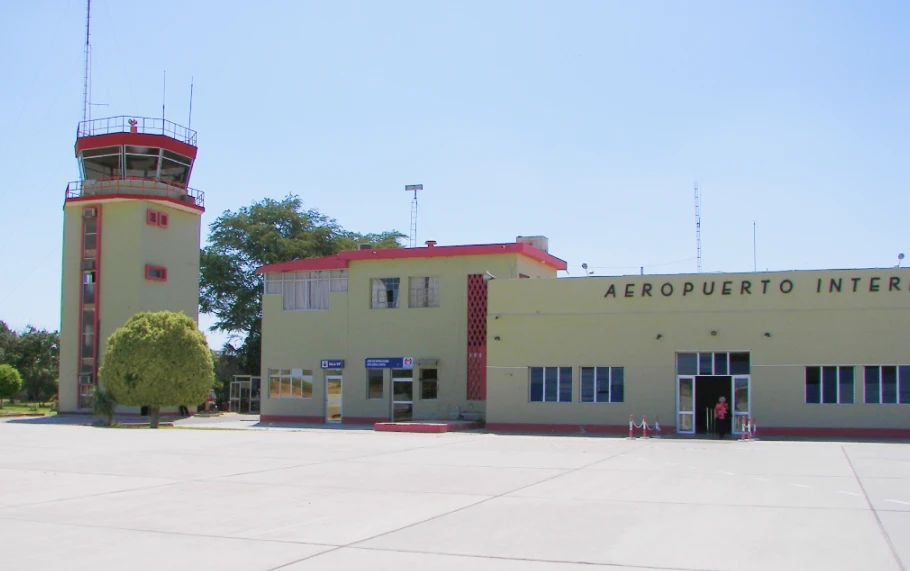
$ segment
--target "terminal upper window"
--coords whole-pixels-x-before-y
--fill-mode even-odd
[[[269,397],[282,399],[286,398],[307,399],[312,398],[313,380],[313,374],[311,370],[297,369],[269,369]]]
[[[409,307],[414,308],[422,308],[439,307],[439,277],[411,277],[409,280]]]
[[[895,366],[879,366],[866,366],[864,372],[865,404],[910,404],[910,366],[905,365]]]
[[[605,403],[610,402],[619,403],[624,402],[624,367],[581,367],[581,402],[594,403]]]
[[[572,402],[572,367],[530,367],[530,402]]]
[[[399,308],[399,292],[400,278],[379,278],[371,280],[371,308],[377,309]]]
[[[324,270],[322,271],[276,272],[267,273],[265,277],[265,295],[282,295],[284,310],[316,311],[329,309],[330,293],[347,293],[348,285],[348,270]]]
[[[853,404],[855,399],[855,370],[853,366],[807,366],[805,370],[805,401],[809,404]]]
[[[677,353],[677,374],[683,376],[689,375],[704,376],[746,375],[751,373],[750,352],[704,352],[702,353]]]

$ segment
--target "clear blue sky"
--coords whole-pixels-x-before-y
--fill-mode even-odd
[[[568,261],[570,275],[580,275],[583,261],[601,274],[695,272],[693,184],[698,179],[703,193],[702,234],[705,272],[752,270],[752,223],[757,220],[759,269],[886,267],[910,246],[907,233],[910,169],[909,3],[904,1],[626,2],[593,1],[231,2],[161,0],[156,2],[93,1],[93,88],[96,115],[161,115],[162,71],[167,70],[167,118],[187,124],[190,77],[195,77],[192,127],[199,131],[199,153],[191,185],[206,192],[205,227],[223,211],[292,192],[354,231],[409,230],[409,199],[404,184],[424,183],[417,239],[449,244],[511,241],[517,235],[548,235],[552,253]],[[0,25],[0,134],[0,226],[4,229],[0,252],[0,318],[15,326],[58,327],[63,196],[66,183],[78,177],[72,149],[81,109],[84,0],[34,0],[6,3]]]

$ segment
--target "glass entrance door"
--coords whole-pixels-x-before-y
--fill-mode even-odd
[[[733,378],[733,402],[732,404],[733,418],[732,430],[733,434],[740,434],[743,430],[751,414],[751,405],[750,376],[737,376]]]
[[[413,416],[413,400],[414,389],[413,370],[397,369],[392,369],[392,421],[405,421],[412,420]]]
[[[326,416],[325,421],[328,423],[337,423],[342,421],[342,382],[343,380],[341,376],[326,376]]]
[[[684,434],[694,434],[695,430],[695,377],[677,377],[677,433]]]

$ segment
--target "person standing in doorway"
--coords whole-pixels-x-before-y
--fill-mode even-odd
[[[727,418],[729,410],[729,407],[724,396],[721,396],[715,408],[716,427],[719,439],[723,439],[727,432]]]

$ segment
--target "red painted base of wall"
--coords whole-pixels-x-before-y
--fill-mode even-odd
[[[321,417],[309,416],[279,415],[260,415],[260,422],[298,423],[315,424],[323,424],[325,420]]]
[[[599,434],[614,434],[618,435],[623,434],[627,436],[629,429],[628,425],[612,425],[546,424],[524,423],[494,423],[486,422],[486,428],[491,431],[514,432],[557,433],[574,434],[582,434],[586,433]],[[636,438],[641,436],[641,430],[636,428],[635,433]],[[661,435],[667,434],[667,430],[662,430]]]
[[[374,425],[381,422],[386,422],[389,420],[387,418],[377,417],[343,417],[342,424],[353,425]]]
[[[473,422],[455,421],[450,422],[379,422],[374,425],[374,430],[378,432],[397,432],[420,433],[444,433],[454,431],[483,428],[484,424],[478,421]]]
[[[861,428],[839,427],[767,427],[759,426],[756,435],[759,439],[763,437],[773,438],[780,437],[805,438],[849,439],[910,439],[910,429],[902,428]],[[514,423],[487,423],[486,428],[491,431],[511,432],[578,434],[611,434],[628,436],[628,425],[589,425]],[[663,428],[659,434],[649,431],[648,436],[677,436],[674,428]],[[690,438],[707,437],[707,435],[678,435],[682,438]],[[642,435],[641,429],[635,429],[634,436],[639,439]],[[730,434],[731,439],[739,438]]]

